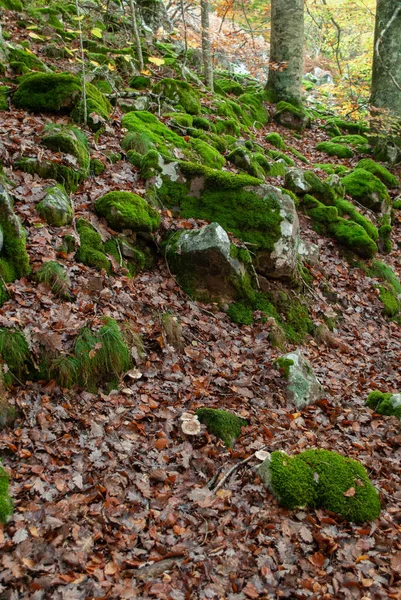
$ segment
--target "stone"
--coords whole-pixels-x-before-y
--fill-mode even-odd
[[[290,278],[294,277],[297,271],[297,262],[300,240],[299,231],[300,229],[298,217],[293,199],[278,188],[266,184],[262,184],[251,188],[253,192],[261,197],[268,194],[274,194],[275,199],[279,207],[279,212],[282,219],[280,223],[281,236],[275,243],[272,252],[261,249],[255,251],[255,268],[258,273],[267,277],[274,278]]]
[[[150,104],[150,100],[148,96],[136,96],[138,97],[124,98],[117,98],[117,104],[125,114],[131,111],[148,111]]]
[[[57,185],[48,189],[45,198],[38,204],[36,208],[41,217],[50,225],[60,227],[71,224],[74,216],[74,213],[71,201],[63,186],[61,185]]]
[[[297,168],[290,168],[287,172],[285,176],[285,187],[297,194],[305,194],[311,191],[312,187],[306,180],[305,176],[305,172],[301,169]]]
[[[298,247],[298,251],[299,255],[311,265],[317,265],[319,261],[319,249],[318,245],[312,243],[301,239]]]
[[[237,299],[238,289],[237,285],[246,274],[246,266],[237,259],[231,256],[231,243],[225,230],[217,223],[213,223],[196,230],[178,232],[171,240],[167,246],[166,255],[170,269],[177,277],[178,282],[191,297],[201,300],[208,300],[219,301]]]
[[[284,374],[288,382],[287,387],[287,397],[289,401],[295,405],[298,410],[308,405],[316,402],[323,397],[323,388],[313,371],[311,365],[300,351],[296,350],[295,352],[291,352],[278,359],[277,364],[284,370]]]
[[[336,174],[332,174],[326,179],[324,183],[328,186],[329,186],[336,196],[342,199],[344,198],[345,192],[345,188],[340,177]]]

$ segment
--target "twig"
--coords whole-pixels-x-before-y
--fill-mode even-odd
[[[214,489],[215,494],[216,493],[232,475],[232,474],[242,466],[246,464],[252,460],[252,459],[256,457],[254,453],[248,457],[235,465],[225,474]],[[257,450],[263,450],[267,447],[266,446],[262,446],[262,447]]]

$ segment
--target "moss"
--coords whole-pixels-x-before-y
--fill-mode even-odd
[[[133,89],[139,89],[141,90],[146,89],[151,87],[151,81],[150,77],[140,75],[134,77],[130,79],[129,84],[129,86]]]
[[[397,276],[389,265],[379,260],[373,260],[371,266],[368,271],[369,275],[378,278],[392,286],[396,294],[401,294],[401,283]]]
[[[372,391],[369,395],[366,401],[366,405],[377,413],[386,416],[395,416],[399,419],[401,419],[401,395],[399,394],[384,393],[379,391]]]
[[[96,176],[100,175],[104,172],[105,168],[104,164],[101,160],[96,158],[92,158],[90,161],[90,174],[94,176]]]
[[[342,130],[346,131],[351,134],[362,134],[368,132],[369,129],[366,123],[362,122],[350,121],[345,120],[338,117],[335,117],[327,119],[326,124],[335,128],[335,131]],[[338,135],[338,133],[335,134]]]
[[[70,388],[77,384],[79,380],[80,370],[80,363],[78,359],[73,356],[69,356],[61,353],[59,356],[52,360],[49,370],[49,375],[51,379],[55,379],[58,384],[63,388]]]
[[[64,267],[56,261],[45,262],[36,275],[37,282],[43,283],[49,286],[55,295],[65,299],[71,299],[71,296],[69,292],[70,284],[70,280]]]
[[[372,159],[366,158],[359,161],[357,165],[357,169],[363,169],[371,173],[381,180],[387,187],[391,188],[395,188],[399,186],[398,178],[388,171],[383,165],[379,164]]]
[[[282,452],[273,452],[270,461],[262,464],[259,470],[262,479],[277,497],[281,505],[289,509],[301,507],[323,508],[342,516],[345,520],[358,523],[375,520],[379,516],[381,508],[379,494],[370,481],[366,470],[361,464],[354,460],[340,455],[335,452],[319,449],[311,449],[303,452],[294,457],[290,457]]]
[[[401,306],[399,301],[397,297],[392,289],[388,289],[382,286],[379,286],[379,291],[380,293],[379,297],[384,306],[383,311],[384,315],[390,318],[393,318],[399,315]]]
[[[275,160],[279,160],[280,159],[284,161],[288,166],[294,166],[294,161],[289,157],[285,154],[277,150],[269,150],[268,152],[267,150],[267,155]]]
[[[16,107],[37,112],[70,112],[81,94],[81,85],[78,78],[69,73],[36,73],[26,77],[19,86],[13,97],[13,102]]]
[[[263,102],[264,99],[262,94],[254,93],[245,93],[238,97],[238,102],[241,103],[244,122],[250,127],[255,127],[260,128],[268,122],[268,114]]]
[[[217,118],[215,121],[216,134],[224,134],[234,136],[237,138],[241,133],[241,129],[237,117],[233,117],[229,118]]]
[[[114,380],[129,369],[131,363],[130,352],[116,321],[108,316],[103,319],[104,324],[97,333],[85,327],[80,333],[75,343],[74,353],[76,358],[79,362],[79,373],[80,383],[84,385],[88,390],[96,390],[100,383],[104,381],[109,382]]]
[[[286,150],[286,145],[280,134],[276,133],[277,132],[273,132],[265,136],[265,141],[269,143],[278,149],[284,151]]]
[[[23,3],[19,0],[1,0],[0,5],[2,7],[8,10],[12,10],[18,12],[22,12],[23,10]]]
[[[376,242],[379,238],[379,233],[375,225],[365,216],[358,212],[353,204],[345,200],[336,197],[335,201],[335,205],[338,211],[338,214],[342,217],[346,216],[354,222],[362,226],[368,234],[370,238]]]
[[[330,156],[335,156],[339,158],[352,158],[354,154],[352,150],[347,146],[338,143],[334,143],[330,141],[331,142],[321,142],[316,145],[316,150],[324,152]]]
[[[231,321],[240,325],[253,325],[254,321],[253,312],[252,308],[242,302],[233,303],[228,307],[227,314]]]
[[[126,268],[130,276],[134,276],[146,267],[149,266],[149,261],[148,256],[138,248],[133,245],[128,243],[126,239],[124,237],[120,238],[114,238],[109,240],[104,243],[104,252],[109,255],[113,256],[118,264],[122,267]]]
[[[30,365],[30,353],[27,341],[22,333],[15,329],[10,329],[0,328],[0,356],[6,364],[11,375],[17,382],[22,380],[27,373]]]
[[[393,209],[397,210],[401,210],[401,199],[399,200],[394,201],[392,206],[393,208]]]
[[[161,168],[159,164],[160,157],[159,153],[155,150],[150,150],[143,156],[139,156],[139,162],[138,166],[140,167],[142,177],[146,180],[151,178],[161,171]],[[133,160],[132,151],[130,151],[130,162],[134,161]]]
[[[87,139],[84,133],[76,127],[63,127],[53,126],[48,134],[47,132],[42,139],[41,144],[55,152],[59,152],[69,154],[77,159],[80,168],[86,176],[89,171],[90,158],[89,156]]]
[[[285,378],[288,379],[290,372],[290,367],[294,365],[294,361],[290,359],[282,357],[279,357],[275,362],[278,367],[281,371]]]
[[[164,156],[169,159],[173,158],[172,151],[175,148],[179,148],[185,151],[189,152],[189,145],[183,138],[172,131],[165,125],[158,120],[153,114],[145,111],[132,111],[124,116],[121,124],[131,132],[145,134],[141,139],[143,143],[146,139],[148,144],[146,152],[151,149],[149,142],[153,144],[156,149]],[[123,149],[131,148],[140,152],[139,147],[132,148],[134,142],[129,143],[129,139],[127,135],[127,141],[124,141]]]
[[[387,207],[390,203],[390,198],[387,190],[384,184],[373,174],[363,169],[357,168],[343,178],[342,181],[344,185],[346,193],[351,196],[367,208],[374,210],[381,210],[384,203]]]
[[[345,174],[348,170],[347,166],[341,165],[332,164],[330,163],[326,164],[322,164],[318,163],[313,165],[313,169],[318,169],[323,171],[329,175],[336,174],[341,175]]]
[[[244,247],[240,247],[234,244],[230,244],[230,255],[231,257],[236,259],[244,264],[250,264],[251,262],[251,256],[248,250]]]
[[[180,113],[170,113],[163,116],[170,118],[170,125],[173,129],[175,127],[179,129],[179,133],[182,131],[192,127],[193,123],[193,118],[191,115],[184,113]]]
[[[203,117],[198,116],[194,116],[196,117],[193,117],[193,122],[192,124],[194,128],[199,129],[205,131],[210,131],[214,132],[215,131],[215,127],[213,123],[209,120]]]
[[[370,151],[370,147],[367,138],[363,136],[356,134],[351,134],[347,135],[336,136],[331,139],[331,142],[334,143],[344,144],[352,146],[359,153],[365,153]]]
[[[29,256],[26,249],[26,233],[22,226],[20,221],[13,211],[13,200],[4,186],[0,181],[0,229],[3,233],[4,241],[2,252],[2,265],[1,269],[4,273],[4,280],[8,282],[12,281],[16,278],[23,277],[30,273]],[[14,276],[11,280],[9,278],[11,274]]]
[[[9,484],[9,475],[2,466],[0,460],[0,523],[6,524],[13,511],[13,504],[8,492]]]
[[[5,111],[9,109],[8,100],[8,96],[10,89],[10,87],[1,85],[3,86],[0,86],[0,111]]]
[[[133,150],[139,154],[144,155],[150,150],[155,149],[155,138],[145,131],[135,131],[127,134],[121,142],[121,146],[125,151],[129,150]]]
[[[113,92],[113,87],[108,81],[100,79],[102,80],[95,80],[94,79],[93,84],[98,90],[104,94],[112,94]]]
[[[393,228],[388,222],[387,224],[383,224],[379,227],[378,234],[379,232],[380,245],[381,251],[385,254],[389,254],[392,250],[391,234]]]
[[[190,145],[193,151],[199,156],[202,163],[206,166],[213,168],[220,169],[225,164],[225,160],[223,156],[209,144],[204,141],[194,138],[190,138]]]
[[[107,121],[112,111],[112,107],[109,101],[104,94],[93,85],[87,82],[85,87],[86,95],[86,119],[89,126],[93,131],[99,131],[103,126],[103,121]],[[84,120],[84,103],[82,97],[80,97],[71,114],[72,118],[77,122],[81,124]]]
[[[291,154],[297,158],[302,162],[306,164],[309,164],[309,159],[307,158],[300,152],[295,148],[292,146],[288,146],[288,150],[292,153]]]
[[[239,96],[243,93],[243,89],[241,85],[237,82],[229,79],[216,79],[214,82],[214,89],[215,93],[222,95],[228,95],[233,94],[231,95]]]
[[[8,56],[10,63],[16,63],[24,65],[28,70],[33,71],[38,71],[45,72],[49,70],[42,61],[31,52],[28,52],[27,50],[15,48],[9,48]]]
[[[196,415],[201,423],[205,424],[209,433],[211,433],[223,441],[227,447],[231,447],[236,440],[241,434],[241,427],[248,425],[247,421],[225,410],[205,408],[201,408],[196,411]]]
[[[301,132],[310,124],[311,117],[309,113],[300,106],[295,106],[295,105],[285,101],[278,102],[274,116],[274,120],[278,123],[288,128]]]
[[[42,161],[37,161],[36,159],[24,157],[14,163],[14,167],[20,169],[25,172],[33,174],[37,174],[44,179],[53,179],[62,184],[67,192],[75,192],[80,184],[86,177],[85,173],[81,170],[76,171],[72,168],[58,162]]]
[[[120,231],[124,229],[128,229],[135,231],[151,232],[157,229],[160,223],[160,216],[157,211],[150,206],[144,199],[137,195],[130,192],[123,192],[115,191],[106,194],[97,199],[94,205],[95,210],[98,215],[105,217],[109,225],[114,229]]]
[[[109,155],[108,153],[108,157],[111,163],[114,164],[121,160],[122,158],[122,157],[121,153],[111,152]]]
[[[80,237],[80,246],[75,256],[77,260],[88,266],[93,267],[99,270],[105,269],[107,273],[111,273],[111,264],[104,252],[103,243],[100,235],[91,224],[82,219],[78,219],[76,227]]]
[[[201,110],[198,92],[189,84],[185,82],[167,78],[160,81],[153,89],[153,94],[162,94],[172,102],[177,105],[178,104],[182,106],[187,113],[195,115],[199,114]]]

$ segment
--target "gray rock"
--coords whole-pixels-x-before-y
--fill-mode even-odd
[[[61,184],[59,184],[48,189],[45,198],[38,204],[36,208],[41,217],[50,225],[60,227],[68,225],[73,221],[74,213],[71,201],[68,195]]]
[[[268,194],[273,194],[279,209],[282,220],[280,224],[281,232],[281,237],[275,244],[272,252],[261,250],[256,250],[255,265],[256,271],[262,275],[273,278],[291,278],[296,275],[297,267],[298,250],[300,241],[299,232],[299,221],[294,202],[290,196],[284,193],[278,188],[265,184],[261,184],[248,189],[262,197]]]
[[[296,168],[290,168],[287,172],[285,176],[285,187],[297,194],[304,194],[308,193],[312,190],[312,186],[307,182],[305,177],[305,173],[302,169]]]
[[[312,265],[317,265],[319,261],[319,249],[318,245],[312,243],[304,240],[300,240],[299,246],[298,248],[298,252],[301,258],[305,260]]]
[[[319,381],[315,375],[310,364],[299,350],[284,355],[281,359],[292,361],[292,365],[288,363],[287,386],[287,399],[294,404],[298,410],[304,407],[317,401],[323,397],[323,388]]]
[[[145,111],[149,109],[150,101],[148,96],[135,96],[137,97],[118,98],[117,103],[121,110],[125,113],[132,111]]]
[[[170,268],[177,277],[179,283],[188,294],[199,300],[231,300],[237,297],[238,291],[237,284],[246,273],[246,266],[231,255],[231,243],[225,230],[217,223],[212,223],[197,230],[179,232],[168,244],[166,254]]]
[[[330,187],[339,198],[344,198],[345,194],[345,188],[340,177],[336,174],[332,174],[326,179],[324,183]]]

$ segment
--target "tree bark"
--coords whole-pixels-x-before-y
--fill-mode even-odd
[[[201,0],[201,24],[202,46],[202,54],[204,69],[204,77],[206,86],[213,92],[213,70],[210,37],[209,14],[209,4],[208,0]]]
[[[374,43],[374,53],[372,70],[371,103],[375,107],[387,109],[401,116],[401,48],[400,44],[401,38],[401,4],[399,0],[377,0]]]
[[[139,9],[143,21],[154,33],[161,26],[168,30],[170,27],[166,9],[163,0],[137,0],[136,3]]]
[[[144,71],[144,64],[140,36],[138,27],[137,22],[137,18],[135,5],[134,0],[130,0],[131,17],[133,32],[135,43],[137,56],[138,60],[138,64],[140,71]]]
[[[283,100],[297,104],[301,103],[303,64],[304,26],[304,0],[272,0],[271,7],[271,27],[269,73],[266,89],[271,92],[272,98],[275,102]]]

